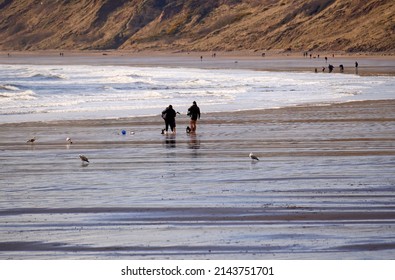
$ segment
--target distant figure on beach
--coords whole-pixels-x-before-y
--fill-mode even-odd
[[[333,73],[332,72],[334,68],[334,66],[330,64],[329,63],[328,70],[329,68],[329,73]]]
[[[162,112],[162,118],[164,119],[165,123],[165,130],[167,135],[169,127],[169,125],[171,130],[175,135],[176,131],[176,123],[175,118],[177,113],[176,112],[173,108],[172,105],[170,105],[163,111]]]
[[[203,56],[200,56],[200,60],[202,61],[203,60]]]
[[[328,58],[325,56],[325,62],[327,63]]]
[[[339,66],[341,74],[342,73],[344,72],[344,67],[341,63]]]
[[[355,73],[358,74],[358,65],[359,67],[357,60],[355,63]]]
[[[191,133],[195,133],[197,128],[197,119],[200,119],[200,109],[197,105],[196,101],[193,101],[193,105],[188,109],[188,113],[187,114],[190,118],[190,131]]]

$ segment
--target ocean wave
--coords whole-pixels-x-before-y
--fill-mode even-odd
[[[103,85],[102,88],[104,91],[116,91],[118,90],[114,88],[114,87],[106,85]]]
[[[15,91],[21,90],[15,85],[9,84],[1,85],[0,83],[0,90]]]
[[[4,98],[12,100],[29,100],[36,99],[36,95],[34,91],[30,90],[26,90],[28,91],[22,91],[18,92],[16,91],[12,91],[4,92],[0,91],[0,98]]]
[[[56,80],[63,80],[67,79],[67,77],[63,75],[59,74],[47,74],[37,73],[39,74],[34,74],[29,77],[34,78],[41,79]]]
[[[136,74],[129,74],[131,75],[126,75],[129,77],[135,79],[145,78],[147,77],[142,75]]]
[[[21,111],[15,110],[13,111],[3,112],[2,111],[0,115],[5,116],[22,115],[31,115],[39,113],[49,113],[46,111],[39,111],[35,110],[27,111]]]
[[[393,87],[395,81],[393,77],[363,77],[348,75],[332,75],[304,73],[287,73],[238,70],[201,70],[181,68],[149,68],[98,66],[66,66],[59,68],[52,66],[14,66],[10,68],[0,68],[0,114],[19,111],[30,112],[36,119],[47,118],[38,115],[48,112],[51,118],[96,118],[114,116],[157,114],[159,108],[172,104],[178,108],[185,108],[195,99],[205,112],[242,110],[254,108],[268,108],[309,104],[352,100],[393,98]]]

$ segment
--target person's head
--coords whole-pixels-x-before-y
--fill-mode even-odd
[[[193,105],[197,105],[196,101],[193,101]]]
[[[172,105],[169,105],[168,108],[171,109],[173,108]]]

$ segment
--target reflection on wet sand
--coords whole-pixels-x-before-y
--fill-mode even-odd
[[[0,211],[0,259],[228,259],[393,259],[395,250],[395,197],[393,190],[395,183],[395,131],[394,100],[384,101],[347,103],[328,106],[297,107],[274,110],[235,112],[225,117],[220,114],[208,114],[199,124],[199,132],[195,134],[160,135],[158,129],[163,123],[155,118],[45,123],[27,123],[14,125],[0,124],[0,175],[1,180]],[[38,135],[41,140],[33,145],[26,145],[26,135]],[[135,135],[118,135],[119,128],[133,128]],[[89,167],[82,166],[78,154],[85,154],[89,159]],[[73,134],[74,145],[64,146],[64,138]],[[252,165],[249,155],[252,150],[260,161]]]

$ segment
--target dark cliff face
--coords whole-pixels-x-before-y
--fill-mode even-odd
[[[312,0],[308,1],[292,0],[169,0],[40,0],[0,0],[0,49],[5,50],[74,49],[177,50],[238,50],[243,49],[260,50],[265,49],[317,50],[368,51],[395,51],[395,4],[393,0],[355,0],[351,1],[333,0]]]

